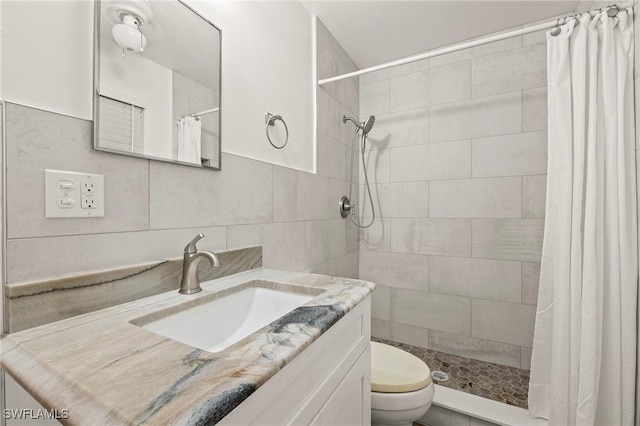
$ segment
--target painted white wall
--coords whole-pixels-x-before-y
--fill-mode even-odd
[[[109,97],[144,108],[144,154],[162,158],[172,158],[173,153],[172,144],[173,128],[172,110],[173,82],[172,71],[142,56],[128,52],[122,59],[122,49],[112,40],[102,38],[101,43],[100,74],[100,94]]]
[[[296,1],[241,2],[188,0],[188,4],[222,29],[222,150],[226,152],[306,171],[314,171],[313,121],[312,40],[312,19],[306,10]],[[264,116],[265,112],[282,115],[289,127],[290,141],[284,150],[276,150],[266,141]]]
[[[222,105],[222,151],[302,170],[314,171],[312,83],[312,40],[311,17],[298,2],[210,2],[191,0],[188,4],[222,29],[223,74]],[[85,119],[92,119],[93,39],[93,1],[31,1],[3,0],[1,45],[2,57],[2,95],[5,100]],[[267,111],[284,116],[289,127],[290,139],[286,149],[277,150],[270,146],[265,137],[264,115]]]
[[[2,4],[0,44],[2,56],[0,60],[2,71],[2,98],[5,100],[88,120],[92,119],[93,56],[93,1],[33,1],[3,0]]]

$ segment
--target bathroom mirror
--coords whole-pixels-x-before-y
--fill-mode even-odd
[[[94,149],[108,152],[212,169],[220,170],[221,141],[220,136],[221,32],[215,25],[178,0],[103,0],[96,2],[95,49]]]

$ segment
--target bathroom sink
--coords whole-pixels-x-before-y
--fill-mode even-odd
[[[168,338],[211,352],[221,351],[309,301],[325,290],[317,288],[259,280],[254,280],[249,282],[199,298],[131,320],[131,323]]]

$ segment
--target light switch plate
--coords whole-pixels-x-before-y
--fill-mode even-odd
[[[52,170],[46,169],[45,174],[45,218],[104,217],[104,175]]]

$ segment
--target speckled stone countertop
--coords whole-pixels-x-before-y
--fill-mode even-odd
[[[215,424],[244,400],[372,292],[374,284],[364,281],[316,275],[257,269],[203,283],[203,292],[188,297],[172,291],[8,335],[2,339],[2,367],[47,409],[69,409],[67,424],[199,424]],[[132,320],[163,310],[173,311],[175,306],[201,298],[215,298],[212,293],[229,294],[232,288],[252,280],[262,280],[283,283],[283,287],[313,287],[326,290],[309,302],[244,339],[218,353],[207,352],[164,337],[132,324]],[[318,291],[307,289],[309,295]]]

